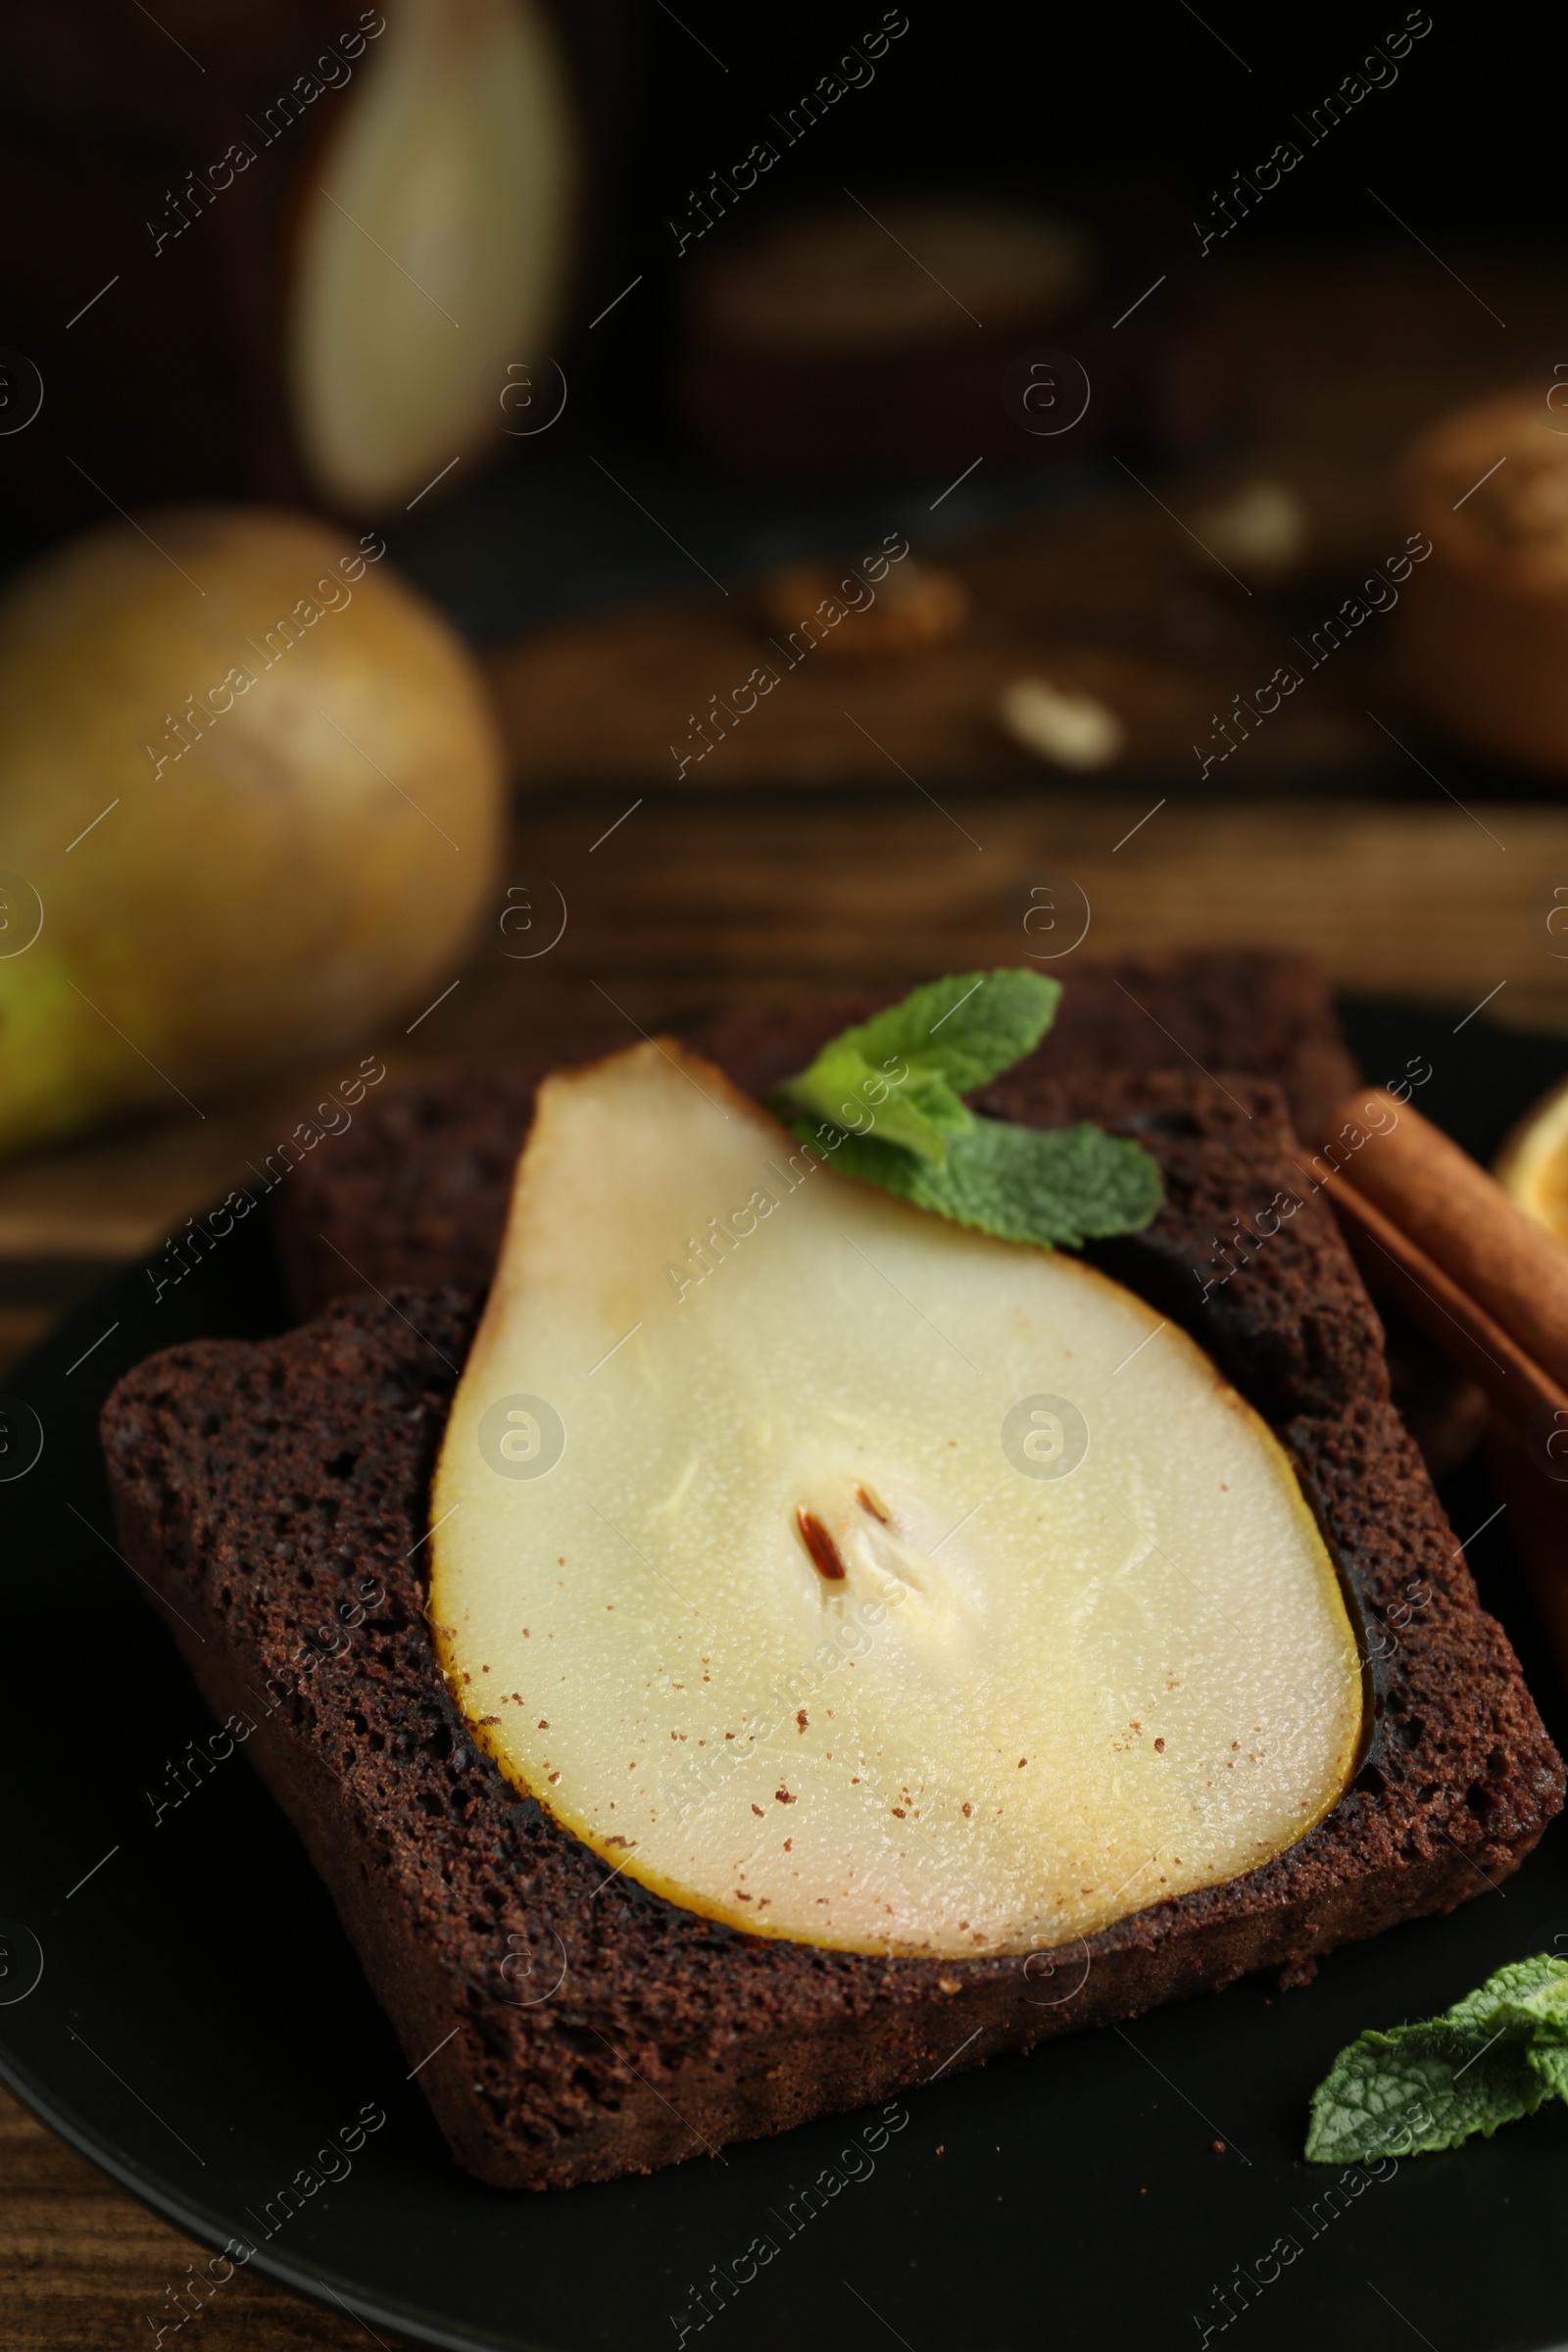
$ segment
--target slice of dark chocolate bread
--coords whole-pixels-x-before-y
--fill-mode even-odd
[[[531,1116],[534,1089],[549,1064],[521,1059],[495,1071],[431,1080],[368,1103],[327,1152],[293,1168],[275,1200],[275,1225],[296,1307],[313,1314],[333,1296],[398,1287],[483,1289],[499,1248],[514,1165]],[[1329,1113],[1355,1080],[1320,969],[1308,957],[1248,950],[1192,950],[1169,956],[1066,965],[1059,1016],[1036,1053],[1013,1075],[1022,1082],[1168,1067],[1254,1072],[1280,1083],[1298,1133],[1315,1139]],[[881,1000],[861,995],[795,1009],[747,1011],[695,1029],[691,1041],[746,1091],[760,1096],[809,1061],[825,1039],[876,1009]]]
[[[1283,1855],[1237,1881],[1156,1903],[1064,1952],[970,1961],[885,1959],[736,1934],[614,1875],[476,1751],[441,1682],[422,1609],[428,1484],[475,1309],[456,1295],[341,1302],[321,1320],[268,1344],[196,1343],[153,1358],[118,1385],[102,1421],[121,1544],[166,1605],[172,1629],[212,1707],[251,1721],[246,1749],[296,1825],[460,2162],[498,2185],[559,2187],[662,2164],[892,2093],[930,2075],[1271,1968],[1298,1978],[1331,1945],[1481,1892],[1526,1854],[1562,1802],[1563,1774],[1499,1627],[1485,1613],[1417,1452],[1390,1403],[1378,1324],[1271,1085],[1172,1072],[1092,1081],[1009,1079],[997,1103],[1045,1124],[1087,1115],[1141,1139],[1162,1163],[1167,1199],[1150,1232],[1096,1252],[1122,1279],[1190,1328],[1282,1435],[1339,1560],[1366,1663],[1367,1749],[1353,1785],[1324,1820]],[[1211,1244],[1286,1194],[1298,1204],[1220,1282]]]

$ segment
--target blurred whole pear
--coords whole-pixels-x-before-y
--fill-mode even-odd
[[[497,867],[503,809],[502,751],[476,667],[446,622],[394,574],[374,532],[358,541],[312,519],[259,510],[193,508],[160,513],[70,543],[20,578],[0,604],[0,1152],[38,1142],[139,1104],[194,1100],[308,1052],[380,1043],[388,1016],[417,998],[458,956]]]

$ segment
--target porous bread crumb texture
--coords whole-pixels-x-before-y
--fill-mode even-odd
[[[1195,1333],[1231,1380],[1270,1421],[1340,1406],[1360,1396],[1385,1401],[1391,1394],[1379,1321],[1275,1086],[1235,1073],[1205,1083],[1174,1070],[1065,1082],[1021,1070],[974,1098],[977,1108],[1023,1123],[1056,1127],[1084,1117],[1141,1142],[1160,1162],[1166,1200],[1151,1228],[1142,1234],[1090,1245],[1083,1254]]]
[[[351,1128],[291,1169],[274,1201],[275,1225],[296,1306],[303,1317],[358,1287],[478,1288],[488,1282],[499,1246],[514,1167],[546,1063],[520,1061],[487,1072],[453,1075],[366,1100]],[[1230,948],[1037,968],[1065,982],[1057,1017],[1038,1050],[1012,1073],[1015,1085],[1169,1066],[1253,1072],[1281,1085],[1298,1133],[1315,1138],[1354,1079],[1320,967],[1304,956]],[[792,1011],[753,1009],[695,1028],[691,1040],[743,1089],[759,1097],[807,1064],[827,1039],[878,1009],[883,999],[858,995]],[[602,1040],[600,1052],[632,1041],[621,1033]]]
[[[476,1308],[455,1294],[341,1303],[323,1320],[265,1344],[198,1343],[155,1357],[123,1379],[106,1405],[103,1428],[122,1544],[130,1562],[206,1640],[170,1625],[217,1712],[272,1699],[246,1747],[295,1823],[414,2066],[457,2030],[418,2080],[460,2162],[501,2186],[557,2187],[663,2164],[890,2094],[930,2075],[1271,1968],[1300,1982],[1317,1952],[1483,1891],[1526,1854],[1562,1802],[1563,1775],[1500,1630],[1484,1612],[1421,1460],[1389,1400],[1377,1323],[1326,1206],[1315,1197],[1204,1306],[1190,1271],[1231,1220],[1293,1182],[1297,1148],[1278,1094],[1266,1085],[1167,1072],[1068,1086],[1040,1072],[996,1089],[999,1107],[1047,1122],[1089,1115],[1141,1138],[1162,1162],[1168,1197],[1151,1232],[1097,1252],[1124,1280],[1196,1334],[1288,1443],[1342,1566],[1372,1662],[1371,1742],[1351,1789],[1300,1843],[1251,1876],[1145,1909],[1046,1967],[1046,1962],[880,1959],[746,1936],[663,1902],[604,1863],[511,1788],[471,1742],[438,1674],[422,1610],[427,1488]],[[368,1576],[385,1588],[385,1604],[308,1674],[289,1667],[298,1648]]]

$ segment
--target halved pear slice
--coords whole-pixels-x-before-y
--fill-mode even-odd
[[[430,476],[524,425],[545,423],[558,392],[533,383],[524,354],[547,375],[545,346],[558,321],[582,166],[573,101],[558,39],[541,0],[422,0],[395,11],[361,69],[361,83],[311,179],[302,215],[288,323],[288,363],[295,426],[314,478],[327,497],[352,511],[374,510],[431,486]]]
[[[1282,1447],[1198,1348],[1134,1296],[1072,1258],[972,1233],[819,1166],[709,1064],[654,1041],[544,1084],[519,1168],[500,1268],[451,1416],[433,1493],[431,1616],[453,1691],[503,1773],[607,1859],[670,1900],[749,1931],[855,1950],[939,1955],[1027,1952],[1084,1936],[1150,1902],[1250,1871],[1297,1841],[1338,1799],[1354,1765],[1363,1707],[1357,1648],[1333,1566]]]

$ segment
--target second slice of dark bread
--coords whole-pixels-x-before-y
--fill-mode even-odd
[[[1255,1873],[1152,1905],[1063,1952],[964,1961],[881,1958],[744,1936],[668,1903],[607,1867],[476,1750],[439,1677],[422,1606],[428,1486],[475,1310],[456,1295],[340,1302],[319,1321],[267,1344],[196,1343],[150,1359],[116,1388],[102,1424],[122,1546],[156,1594],[210,1705],[252,1723],[245,1747],[300,1832],[459,2161],[501,2186],[558,2187],[649,2168],[887,2095],[933,2074],[1270,1969],[1298,1976],[1334,1944],[1483,1891],[1526,1854],[1562,1802],[1563,1775],[1501,1630],[1485,1612],[1417,1451],[1390,1402],[1378,1324],[1331,1217],[1296,1165],[1300,1152],[1273,1086],[1166,1072],[1102,1080],[1009,1079],[996,1105],[1045,1125],[1088,1115],[1141,1139],[1162,1163],[1167,1199],[1150,1232],[1094,1252],[1125,1282],[1188,1326],[1283,1437],[1339,1562],[1366,1666],[1368,1745],[1353,1785],[1309,1835]],[[1209,1262],[1212,1238],[1286,1191],[1300,1204],[1205,1300],[1190,1269]]]
[[[275,1225],[297,1310],[313,1314],[336,1295],[397,1287],[484,1289],[497,1254],[515,1161],[531,1118],[534,1089],[550,1065],[523,1057],[493,1070],[429,1080],[364,1104],[353,1128],[290,1170],[275,1199]],[[1020,1083],[1167,1067],[1256,1073],[1280,1084],[1298,1133],[1315,1141],[1334,1106],[1356,1080],[1320,968],[1305,956],[1227,948],[1065,966],[1059,1015],[1041,1045],[1012,1075]],[[773,1008],[742,1012],[695,1029],[691,1041],[744,1090],[758,1098],[808,1063],[825,1040],[876,1010],[883,1000],[861,994],[782,1013]]]

